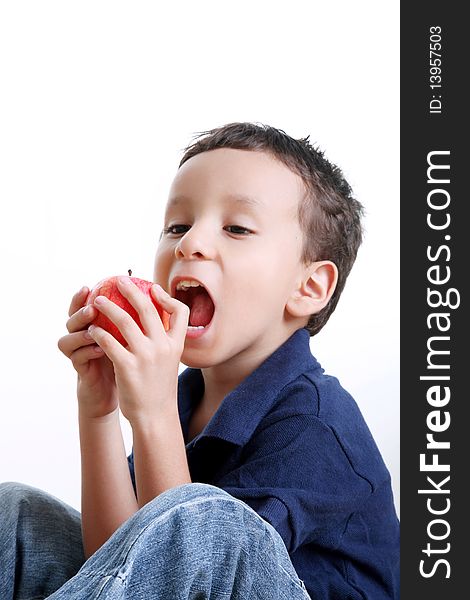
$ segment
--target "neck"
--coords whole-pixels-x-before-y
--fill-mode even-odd
[[[215,412],[225,397],[256,369],[281,345],[292,335],[293,331],[285,337],[275,340],[271,340],[271,343],[260,345],[253,345],[222,363],[214,366],[201,369],[204,380],[204,393],[201,402],[201,407],[211,413]]]

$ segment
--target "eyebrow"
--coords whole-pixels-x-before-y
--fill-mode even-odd
[[[259,199],[239,193],[232,193],[224,196],[224,200],[235,204],[238,206],[245,206],[251,208],[256,208],[260,209],[264,207],[264,203],[259,200]],[[167,210],[179,204],[190,203],[192,198],[184,195],[178,195],[169,199],[167,206]]]

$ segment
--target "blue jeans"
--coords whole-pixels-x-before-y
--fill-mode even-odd
[[[47,598],[54,600],[113,600],[118,599],[141,600],[231,599],[236,600],[309,600],[309,595],[294,568],[282,539],[275,529],[246,504],[219,488],[201,483],[186,484],[167,490],[142,508],[118,528],[102,547],[85,561],[81,538],[80,513],[58,499],[38,489],[18,483],[0,483],[0,600],[36,600]]]

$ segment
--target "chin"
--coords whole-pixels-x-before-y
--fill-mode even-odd
[[[186,366],[192,368],[196,368],[201,369],[208,368],[214,366],[212,362],[208,361],[207,358],[190,357],[184,356],[185,352],[184,351],[179,361]]]

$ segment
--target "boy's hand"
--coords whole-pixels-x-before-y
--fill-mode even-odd
[[[122,413],[132,425],[139,423],[154,423],[177,410],[177,396],[178,368],[184,345],[190,311],[188,306],[167,294],[160,286],[152,285],[151,292],[157,301],[170,315],[169,330],[165,331],[159,315],[151,300],[126,276],[118,280],[121,293],[137,311],[145,333],[143,333],[132,317],[118,305],[103,296],[98,296],[95,300],[95,306],[116,325],[128,344],[127,349],[104,329],[92,325],[89,330],[93,338],[113,364],[119,398],[119,405]]]
[[[77,384],[77,394],[81,416],[93,418],[105,416],[115,411],[118,406],[118,399],[113,364],[89,335],[87,330],[89,323],[97,316],[97,309],[93,306],[83,307],[89,291],[86,286],[73,296],[69,309],[69,318],[66,325],[69,334],[59,339],[58,344],[59,349],[70,359],[78,375]]]

